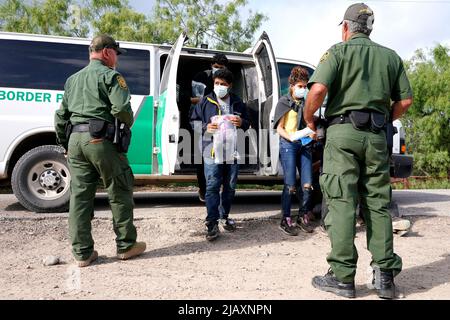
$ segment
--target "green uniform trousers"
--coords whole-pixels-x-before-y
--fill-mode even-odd
[[[93,253],[94,243],[91,232],[91,221],[94,215],[94,199],[99,180],[101,178],[108,193],[113,219],[113,226],[116,236],[117,252],[121,253],[126,251],[136,242],[137,234],[133,221],[133,188],[134,178],[126,156],[118,151],[111,141],[104,139],[93,140],[88,132],[82,133],[71,133],[68,149],[68,161],[71,177],[71,183],[70,187],[71,193],[69,215],[69,231],[73,255],[78,260],[86,260]]]
[[[384,270],[392,270],[395,275],[401,271],[402,265],[402,259],[393,252],[393,240],[392,219],[389,212],[391,193],[388,154],[385,133],[375,134],[369,131],[362,131],[354,129],[352,124],[337,124],[327,128],[327,140],[324,152],[324,159],[323,172],[320,178],[320,184],[327,202],[329,210],[324,222],[331,242],[331,251],[327,258],[332,270],[339,281],[350,282],[354,280],[358,256],[354,241],[356,230],[356,208],[359,200],[365,218],[367,229],[367,247],[372,255],[372,265]]]

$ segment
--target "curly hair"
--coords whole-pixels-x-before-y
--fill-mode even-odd
[[[288,80],[290,85],[292,85],[292,86],[301,81],[304,82],[308,82],[309,80],[309,75],[308,71],[304,68],[299,66],[295,66],[291,71],[291,73]]]

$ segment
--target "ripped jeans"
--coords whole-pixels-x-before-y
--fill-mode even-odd
[[[299,201],[299,217],[312,210],[312,148],[311,144],[304,146],[299,142],[290,142],[283,138],[280,138],[280,157],[284,175],[284,186],[281,199],[283,217],[291,217],[291,205],[292,201],[296,196]],[[300,184],[297,180],[297,169],[300,175]]]

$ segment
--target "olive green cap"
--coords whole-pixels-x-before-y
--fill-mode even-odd
[[[102,34],[93,38],[90,45],[90,51],[98,51],[104,48],[110,48],[115,49],[118,55],[123,54],[121,53],[126,53],[125,49],[119,47],[119,43],[115,41],[112,37],[106,34]]]
[[[344,15],[343,21],[338,25],[342,24],[344,20],[352,21],[360,23],[360,24],[368,26],[370,30],[374,21],[374,14],[372,10],[366,4],[362,3],[356,3],[348,7]]]

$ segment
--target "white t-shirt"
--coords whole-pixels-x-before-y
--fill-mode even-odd
[[[221,114],[224,115],[231,114],[230,98],[229,94],[228,97],[222,100],[223,99],[217,98],[221,110]]]

